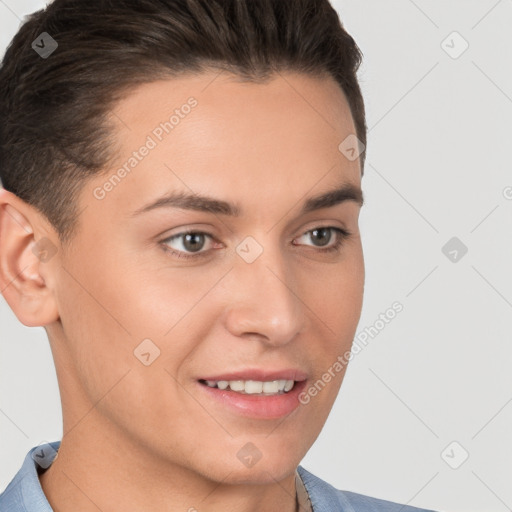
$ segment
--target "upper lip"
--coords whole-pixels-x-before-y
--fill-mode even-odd
[[[302,381],[307,379],[307,374],[299,369],[291,368],[273,370],[252,368],[254,369],[249,369],[224,373],[201,378],[200,380],[222,381],[245,380],[263,381],[284,380]]]

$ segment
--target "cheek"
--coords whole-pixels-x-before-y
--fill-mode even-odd
[[[364,263],[361,250],[357,250],[350,254],[342,263],[325,268],[316,276],[308,274],[304,295],[307,299],[306,303],[312,310],[311,318],[313,319],[312,331],[315,339],[315,351],[310,353],[310,360],[314,361],[315,374],[305,396],[306,408],[314,413],[320,423],[324,422],[337,396],[345,375],[348,363],[348,358],[361,313],[364,287]]]
[[[307,303],[318,317],[325,325],[326,332],[338,339],[337,348],[351,343],[360,318],[363,300],[365,274],[362,253],[359,247],[351,253],[338,265],[326,266],[316,275],[307,275]]]
[[[217,286],[219,281],[230,268],[229,263],[224,264],[197,266],[189,266],[170,258],[162,250],[148,250],[145,256],[137,260],[126,255],[120,256],[114,269],[116,286],[105,291],[107,295],[106,300],[111,301],[116,309],[119,321],[131,331],[134,338],[141,339],[155,337],[165,340],[181,327],[182,323],[197,315],[204,306],[204,299]]]
[[[100,288],[89,286],[87,292],[82,289],[78,289],[69,281],[68,291],[62,296],[59,308],[63,332],[63,338],[61,342],[66,344],[66,353],[77,372],[77,377],[92,403],[99,400],[104,394],[130,367],[133,357],[133,339],[130,335],[116,319],[116,311],[109,302],[105,301]]]
[[[122,267],[101,258],[100,254],[90,251],[87,261],[65,262],[66,269],[60,277],[57,293],[59,310],[63,333],[60,343],[65,344],[65,353],[71,367],[90,401],[95,403],[128,372],[144,365],[135,356],[134,351],[143,339],[161,336],[161,330],[153,328],[151,303],[147,303],[135,292],[142,284],[132,279],[127,279]]]
[[[71,345],[72,355],[82,385],[90,401],[96,403],[114,384],[116,388],[112,393],[112,406],[120,414],[129,415],[129,411],[124,411],[126,404],[136,404],[136,408],[150,410],[176,385],[173,376],[180,378],[179,372],[184,362],[188,360],[201,340],[206,337],[207,323],[198,320],[206,317],[211,305],[209,300],[201,300],[219,279],[219,271],[202,274],[200,279],[188,280],[186,272],[156,270],[152,272],[144,270],[144,266],[137,272],[132,262],[131,267],[121,264],[109,267],[103,263],[102,272],[109,280],[92,280],[91,276],[81,276],[82,282],[91,282],[86,293],[73,279],[65,281],[62,315],[65,320],[65,336]],[[151,394],[153,389],[167,389],[159,397]],[[111,400],[102,400],[99,406],[105,404]],[[145,397],[143,406],[140,399],[141,395]],[[123,393],[123,399],[114,399]],[[117,385],[120,378],[124,381]]]
[[[73,385],[73,406],[78,417],[84,417],[93,404],[98,412],[126,430],[146,432],[165,419],[166,424],[173,419],[169,414],[173,410],[181,410],[184,406],[179,400],[178,385],[173,378],[187,353],[186,337],[181,344],[179,336],[163,336],[163,326],[167,331],[172,324],[172,320],[155,327],[153,320],[154,312],[149,304],[140,310],[142,303],[119,301],[115,304],[111,288],[91,287],[88,291],[94,293],[94,298],[87,292],[74,288],[72,283],[68,282],[67,295],[62,298],[61,316],[67,353],[69,373],[66,377]],[[125,317],[131,307],[134,312],[130,323]],[[134,295],[119,294],[134,301]],[[76,384],[82,389],[83,395],[77,391]],[[144,338],[152,341],[141,345]],[[77,400],[77,396],[84,396],[82,401]],[[140,345],[144,350],[137,350]]]

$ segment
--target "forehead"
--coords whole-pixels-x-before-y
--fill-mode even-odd
[[[338,148],[343,139],[356,132],[345,96],[336,82],[330,78],[317,78],[290,73],[276,75],[266,83],[242,82],[238,77],[224,73],[212,72],[152,82],[135,87],[110,112],[115,127],[114,135],[118,150],[115,162],[89,185],[89,195],[98,186],[109,190],[100,206],[106,214],[132,211],[158,194],[177,189],[186,192],[207,193],[238,202],[247,201],[288,195],[297,199],[323,179],[325,187],[343,182],[360,183],[359,161],[349,161]]]
[[[221,106],[224,110],[231,105],[234,110],[251,107],[245,100],[250,99],[254,102],[264,100],[272,102],[277,100],[285,107],[300,101],[308,106],[327,122],[335,123],[340,114],[332,111],[334,105],[344,111],[347,104],[344,94],[338,83],[329,75],[315,76],[289,71],[276,73],[263,80],[249,80],[228,72],[211,70],[200,73],[185,72],[176,76],[135,85],[128,89],[122,100],[115,105],[112,112],[118,115],[124,114],[129,118],[129,112],[144,110],[153,105],[162,108],[174,108],[179,100],[193,94],[196,98],[201,97],[204,106]]]
[[[163,139],[161,145],[177,150],[180,143],[187,143],[187,149],[214,149],[224,142],[231,141],[226,145],[229,149],[256,148],[257,144],[285,147],[287,142],[308,141],[307,147],[316,148],[323,140],[325,146],[335,142],[337,150],[339,137],[355,132],[352,116],[343,92],[331,77],[317,78],[295,73],[281,73],[264,83],[241,81],[240,77],[222,72],[209,72],[198,75],[186,75],[179,78],[156,81],[138,86],[112,109],[118,145],[127,156],[149,133]],[[300,151],[296,145],[293,150]]]

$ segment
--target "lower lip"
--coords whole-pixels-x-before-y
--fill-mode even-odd
[[[306,386],[306,380],[294,383],[296,384],[290,391],[279,395],[271,395],[267,396],[254,394],[244,394],[232,391],[228,389],[222,390],[218,388],[210,387],[198,381],[199,387],[213,399],[240,415],[251,418],[264,419],[276,419],[287,415],[294,411],[300,404],[298,397],[301,392]]]

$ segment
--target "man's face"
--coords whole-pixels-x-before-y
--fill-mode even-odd
[[[55,276],[52,282],[60,320],[46,327],[51,338],[62,395],[65,438],[98,442],[108,438],[120,451],[131,450],[143,461],[180,467],[224,482],[273,481],[292,472],[321,432],[345,374],[340,370],[304,405],[297,395],[313,386],[351,346],[361,311],[364,281],[364,262],[358,225],[359,203],[349,199],[328,207],[301,212],[307,200],[346,185],[361,186],[359,161],[348,159],[337,147],[355,130],[347,102],[336,83],[288,73],[266,84],[243,83],[213,72],[179,79],[158,81],[135,88],[113,111],[119,151],[115,165],[86,184],[80,197],[80,227],[71,249],[61,251],[48,264]],[[202,380],[238,373],[232,380],[302,380],[288,393],[270,397],[210,387]],[[229,215],[226,209],[204,211],[168,205],[134,214],[162,196],[179,193],[206,196],[237,206],[239,215]],[[246,391],[257,390],[258,384],[248,384]],[[346,240],[337,229],[350,232]],[[171,127],[163,125],[174,114]]]

